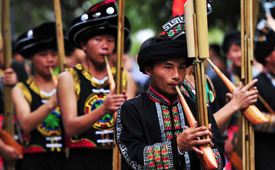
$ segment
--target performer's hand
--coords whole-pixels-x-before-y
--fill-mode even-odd
[[[10,146],[3,143],[5,142],[1,141],[0,153],[4,160],[12,164],[15,163],[16,160],[18,159],[22,159],[23,156],[18,154],[17,150]]]
[[[55,108],[57,106],[58,106],[57,94],[55,93],[49,100],[47,104],[49,105],[49,109],[51,110]]]
[[[178,147],[181,152],[187,151],[191,151],[192,150],[198,153],[199,154],[203,154],[203,152],[197,148],[197,146],[206,144],[211,142],[211,140],[209,139],[203,139],[197,140],[200,138],[207,135],[212,136],[212,134],[210,131],[206,130],[206,128],[205,126],[197,127],[197,121],[194,126],[190,128],[186,126],[184,131],[177,137],[177,143]]]
[[[4,71],[4,75],[2,76],[2,80],[4,85],[14,85],[12,86],[16,85],[17,81],[18,83],[17,78],[17,76],[13,69],[11,68],[9,68]]]
[[[117,111],[117,110],[122,103],[126,101],[127,96],[124,94],[115,94],[115,89],[111,91],[107,96],[102,106],[104,107],[105,112],[104,112],[105,114],[109,113],[113,113],[113,112]]]
[[[245,86],[243,87],[241,82],[238,87],[233,91],[232,98],[231,102],[234,102],[234,105],[232,106],[236,106],[236,110],[241,110],[245,109],[249,106],[257,102],[257,95],[258,91],[256,87],[254,87],[250,92],[249,90],[257,81],[257,79],[255,79],[249,83]]]

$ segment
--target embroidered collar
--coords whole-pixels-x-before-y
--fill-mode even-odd
[[[93,86],[100,89],[101,88],[103,88],[109,84],[108,78],[107,75],[101,80],[97,79],[92,75],[90,73],[82,64],[78,64],[74,67],[79,70],[82,71],[83,76],[88,80],[91,82],[92,86]],[[115,67],[111,67],[112,76],[113,74],[114,76],[116,72],[116,68]]]
[[[165,97],[154,90],[151,85],[150,85],[148,89],[147,94],[153,101],[167,105],[171,105],[171,102]],[[172,106],[173,105],[179,102],[179,98],[177,95],[177,98],[172,102]]]
[[[27,81],[28,86],[29,84],[30,89],[31,89],[43,99],[48,99],[53,96],[53,95],[56,91],[55,87],[51,92],[46,92],[39,88],[35,82],[34,82],[32,78],[29,78]]]

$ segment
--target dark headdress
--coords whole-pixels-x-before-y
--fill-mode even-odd
[[[57,42],[56,29],[55,22],[49,22],[41,24],[41,25],[34,28],[33,29],[21,34],[17,39],[15,45],[15,50],[19,53],[25,58],[28,58],[37,52],[44,49],[48,49],[52,48],[53,49],[57,49]],[[64,41],[65,47],[69,42],[63,29],[64,35]]]
[[[275,34],[273,30],[271,28],[267,27],[266,21],[265,20],[261,20],[257,26],[256,28],[255,37],[254,39],[255,43],[254,56],[257,61],[262,64],[265,65],[265,60],[267,56],[269,56],[274,49],[275,45]]]
[[[82,16],[75,18],[71,23],[68,32],[68,37],[71,43],[75,45],[76,47],[81,48],[81,44],[80,43],[89,39],[96,35],[105,34],[111,34],[115,37],[117,36],[118,20],[118,13],[116,9],[115,0],[108,0],[101,2],[94,5],[85,13],[81,15]],[[130,23],[127,17],[125,17],[124,30],[124,35],[125,39],[129,36],[130,32]]]
[[[223,42],[221,48],[222,46],[222,49],[225,54],[228,53],[229,50],[232,44],[238,45],[241,46],[241,42],[240,31],[230,31],[225,34]]]
[[[160,35],[147,39],[141,46],[138,56],[138,62],[140,69],[141,72],[145,73],[144,67],[147,65],[150,65],[153,61],[162,59],[173,58],[186,58],[187,63],[187,67],[191,65],[192,61],[192,59],[188,58],[186,39],[185,32],[185,22],[184,17],[180,16],[179,16],[170,20],[170,21],[163,25],[163,29],[165,30],[166,34]]]

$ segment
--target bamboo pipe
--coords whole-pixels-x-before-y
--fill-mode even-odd
[[[64,43],[63,32],[62,19],[60,5],[60,1],[58,0],[54,0],[55,17],[56,29],[57,42],[59,62],[59,68],[61,73],[64,69],[64,66],[66,62],[65,56]]]
[[[215,158],[214,154],[210,146],[208,145],[204,145],[206,146],[198,146],[199,148],[203,153],[203,155],[199,158],[203,161],[201,161],[206,170],[217,169],[218,167],[217,162]],[[194,125],[196,121],[191,111],[182,94],[178,86],[176,86],[176,89],[178,94],[180,98],[181,103],[190,127],[194,126]]]
[[[5,69],[9,68],[11,64],[12,60],[11,36],[10,15],[10,0],[2,0],[2,5],[1,3],[2,11],[2,21],[1,28],[3,39],[3,47],[4,65]],[[5,130],[11,137],[11,139],[14,135],[13,116],[14,111],[12,99],[11,96],[11,92],[13,87],[8,85],[4,85],[4,116]],[[4,166],[5,170],[14,170],[15,166],[14,165],[9,163],[5,163]]]
[[[112,74],[108,60],[106,56],[103,58],[105,59],[107,74],[109,82],[110,90],[111,91],[113,91],[115,88],[115,82]],[[115,111],[114,114],[113,118],[114,116],[114,123],[116,120],[117,111]]]
[[[110,88],[111,91],[115,89],[115,82],[112,74],[108,60],[106,56],[103,58],[105,59],[107,74],[109,82]]]
[[[251,123],[255,125],[257,124],[264,123],[268,121],[267,119],[255,105],[251,105],[246,109],[241,112],[245,115],[245,116]],[[220,70],[216,67],[210,59],[207,59],[207,60],[214,70],[219,76],[223,81],[231,93],[237,88]]]
[[[52,68],[51,67],[49,68],[51,75],[52,79],[54,83],[55,87],[57,87],[57,83],[58,83],[57,77],[56,77]]]

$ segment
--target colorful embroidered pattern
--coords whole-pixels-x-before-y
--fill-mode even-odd
[[[149,148],[147,151],[148,159],[149,163],[149,167],[152,169],[154,169],[155,165],[154,160],[153,148]]]
[[[32,97],[29,90],[28,89],[24,84],[25,83],[19,82],[21,83],[17,83],[16,87],[17,85],[21,90],[24,96],[30,105],[32,101]]]
[[[169,159],[168,148],[167,144],[171,143],[170,142],[169,140],[169,142],[159,143],[157,143],[151,146],[146,146],[144,149],[145,157],[146,155],[145,162],[145,166],[148,166],[150,170],[151,169],[155,169],[157,170],[170,169],[172,165],[172,163],[170,166],[170,162],[171,160]]]
[[[161,155],[163,164],[163,168],[165,169],[169,169],[169,155],[168,154],[166,145],[162,145],[164,146],[161,146]]]
[[[48,96],[46,96],[40,93],[41,91],[41,90],[36,84],[33,80],[34,79],[29,78],[26,83],[28,84],[31,90],[32,90],[42,98],[46,100],[50,99],[51,95],[50,97]]]
[[[170,114],[168,107],[169,106],[162,105],[161,107],[163,115],[163,119],[165,131],[167,141],[168,139],[172,139],[173,136],[172,131],[172,126]]]
[[[172,113],[174,121],[174,136],[178,137],[177,136],[181,133],[181,126],[180,122],[179,113],[177,106],[173,106],[172,111]]]
[[[218,165],[218,170],[222,170],[223,169],[223,165],[221,156],[219,151],[217,150],[219,149],[213,149],[214,154]]]
[[[154,157],[157,170],[158,169],[163,169],[161,157],[160,152],[160,146],[158,145],[154,147]]]

